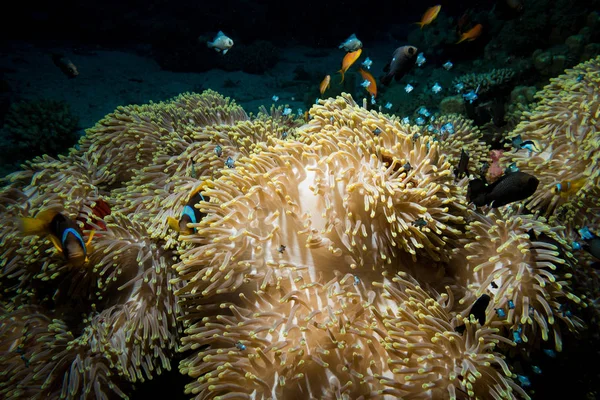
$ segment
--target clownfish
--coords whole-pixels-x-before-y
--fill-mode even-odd
[[[554,195],[559,195],[566,198],[571,196],[578,192],[584,185],[587,179],[584,178],[580,178],[573,181],[563,181],[556,184],[554,186],[551,190]]]
[[[183,235],[190,235],[196,232],[196,229],[188,226],[188,224],[195,224],[200,222],[202,218],[206,216],[206,214],[201,212],[195,205],[202,201],[209,201],[208,197],[203,196],[200,192],[202,185],[192,191],[189,200],[185,205],[179,220],[172,217],[167,218],[168,225],[177,232]]]
[[[84,265],[88,260],[88,255],[91,250],[90,244],[95,232],[93,229],[90,233],[88,239],[84,241],[82,233],[76,221],[55,210],[46,210],[37,214],[35,218],[25,217],[20,218],[20,228],[23,235],[33,235],[44,236],[49,235],[51,241],[58,252],[63,254],[67,262],[72,265],[78,267]]]

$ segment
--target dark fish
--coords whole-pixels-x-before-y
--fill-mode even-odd
[[[532,195],[536,190],[540,181],[532,175],[520,171],[504,175],[492,184],[488,185],[483,179],[475,179],[470,181],[467,196],[470,202],[472,202],[478,207],[482,206],[487,204],[494,208],[525,199]]]
[[[471,308],[469,316],[473,315],[482,327],[486,321],[486,310],[488,305],[490,301],[490,296],[486,294],[482,294],[475,302]],[[465,331],[466,327],[463,323],[455,328],[455,331],[461,334]]]
[[[455,168],[454,173],[457,179],[460,179],[460,176],[463,174],[468,177],[468,165],[470,158],[468,153],[462,149],[461,150],[461,154],[458,166],[459,167]]]
[[[207,215],[194,206],[202,201],[209,201],[209,198],[204,196],[200,193],[200,188],[197,188],[195,192],[192,192],[192,196],[189,201],[185,205],[179,220],[169,217],[167,219],[169,226],[176,231],[184,235],[192,235],[197,229],[186,226],[190,223],[198,223]]]
[[[75,78],[79,73],[76,67],[69,59],[64,56],[60,54],[52,54],[52,59],[55,65],[60,68],[61,71],[69,78]]]
[[[397,81],[401,79],[413,66],[415,64],[417,53],[417,48],[413,46],[403,46],[396,49],[392,55],[392,60],[384,68],[384,72],[388,73],[381,79],[381,83],[386,86],[389,85],[393,77]]]

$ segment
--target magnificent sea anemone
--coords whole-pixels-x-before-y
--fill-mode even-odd
[[[5,398],[95,398],[126,397],[143,382],[171,369],[178,358],[180,372],[192,381],[179,392],[199,398],[528,398],[528,394],[517,384],[510,348],[525,348],[512,333],[517,328],[529,355],[551,337],[560,350],[562,337],[583,328],[578,314],[588,301],[570,283],[575,263],[563,229],[545,205],[546,219],[514,204],[496,210],[476,209],[466,201],[464,180],[457,182],[453,174],[458,154],[452,143],[468,148],[476,162],[484,162],[487,150],[468,123],[451,118],[457,137],[435,138],[392,117],[361,107],[348,95],[322,101],[310,110],[308,121],[284,115],[276,108],[251,117],[232,101],[209,90],[203,94],[184,94],[168,102],[119,108],[96,125],[67,156],[38,158],[7,178],[0,194],[1,270],[0,368],[4,379],[0,391]],[[25,236],[19,228],[19,218],[37,216],[47,210],[56,210],[77,223],[86,238],[93,235],[87,265],[71,266],[46,236]],[[179,219],[186,206],[202,215],[183,233],[171,228],[167,219]],[[480,294],[494,295],[484,319],[469,308]],[[597,205],[597,192],[585,186],[586,200]],[[494,314],[494,308],[507,309],[504,320]],[[597,60],[576,69],[591,72]],[[193,192],[203,196],[190,204]],[[528,203],[537,208],[539,195]],[[586,82],[585,93],[596,93]]]

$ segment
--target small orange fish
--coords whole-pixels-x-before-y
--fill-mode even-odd
[[[460,39],[456,44],[460,43],[466,40],[467,41],[472,41],[479,37],[482,31],[482,24],[478,24],[466,32],[462,33]]]
[[[377,87],[376,82],[372,75],[368,72],[364,70],[361,68],[359,71],[363,79],[369,82],[370,83],[366,88],[366,90],[374,97],[378,96],[377,95]]]
[[[431,23],[435,20],[439,13],[441,9],[441,5],[437,5],[427,9],[425,13],[423,15],[421,21],[416,23],[416,24],[420,25],[420,28]]]
[[[322,96],[326,90],[330,87],[330,79],[331,79],[330,75],[326,75],[326,76],[323,80],[320,85],[320,92]]]
[[[342,69],[339,71],[342,75],[342,79],[340,83],[344,81],[344,75],[345,73],[349,68],[360,56],[362,52],[362,48],[352,52],[347,53],[344,57],[342,63]]]

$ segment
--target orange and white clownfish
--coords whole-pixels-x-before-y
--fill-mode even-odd
[[[201,194],[202,185],[192,191],[190,199],[185,205],[179,220],[172,217],[168,217],[167,220],[170,227],[174,230],[183,235],[190,235],[196,232],[196,229],[192,227],[188,227],[188,224],[195,224],[200,222],[202,218],[206,216],[206,214],[201,212],[195,205],[202,201],[209,201],[208,197]]]
[[[94,235],[94,230],[90,232],[88,239],[84,241],[83,235],[76,221],[55,210],[46,210],[37,214],[35,218],[25,217],[20,218],[20,227],[23,235],[33,235],[44,236],[49,235],[51,241],[58,252],[63,254],[67,262],[72,265],[78,267],[84,265],[88,260],[88,255],[91,250],[91,241]]]

